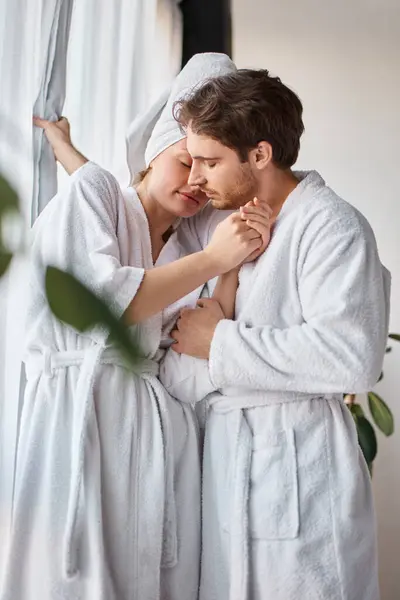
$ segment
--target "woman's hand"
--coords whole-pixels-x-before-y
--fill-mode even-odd
[[[42,128],[53,150],[56,160],[64,167],[68,174],[72,174],[74,172],[86,163],[89,160],[79,152],[72,144],[70,133],[70,125],[67,119],[64,117],[55,122],[50,121],[37,117],[33,117],[33,124],[38,127]]]
[[[58,161],[58,153],[62,147],[67,145],[72,147],[72,143],[70,133],[70,126],[69,122],[65,117],[61,117],[58,121],[53,122],[37,117],[33,117],[33,124],[38,127],[42,128],[54,152],[56,158]]]
[[[204,251],[212,260],[217,267],[220,274],[225,273],[233,269],[242,263],[250,256],[261,247],[263,242],[261,234],[257,231],[255,227],[250,227],[242,218],[239,212],[232,214],[218,224],[208,245]]]

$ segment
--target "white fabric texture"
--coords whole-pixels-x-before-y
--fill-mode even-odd
[[[32,127],[32,113],[54,120],[60,116],[67,86],[66,112],[71,122],[74,142],[86,153],[114,171],[121,181],[128,179],[124,139],[126,128],[136,114],[140,111],[168,85],[181,67],[182,30],[181,14],[176,0],[121,0],[114,2],[59,0],[0,0],[0,170],[7,175],[19,193],[26,231],[56,191],[56,166],[52,152],[41,130]],[[25,323],[25,261],[15,259],[8,276],[0,282],[0,537],[5,542],[0,545],[0,572],[2,565],[2,553],[7,535],[12,502],[16,443],[24,383],[22,364],[22,352]],[[59,179],[67,186],[67,178],[60,168]],[[68,39],[68,68],[66,74],[66,60]]]
[[[160,364],[159,378],[171,395],[186,403],[194,405],[205,399],[215,388],[209,377],[208,361],[194,358],[184,354],[178,354],[169,348]],[[227,210],[217,210],[213,208],[212,204],[208,203],[201,211],[191,218],[182,220],[176,234],[180,250],[180,257],[203,250],[208,244],[217,225],[234,211]],[[202,291],[198,290],[190,296],[186,297],[180,304],[188,308],[194,308],[200,296],[212,297],[218,277],[206,283]],[[174,325],[179,314],[173,304],[169,309],[172,313],[170,321]]]
[[[208,79],[231,73],[236,71],[236,67],[227,55],[218,53],[201,53],[192,57],[175,79],[171,86],[167,87],[156,101],[143,115],[139,115],[129,128],[127,139],[127,145],[128,163],[132,177],[147,167],[159,154],[172,145],[186,136],[175,119],[173,113],[173,106],[176,101],[185,97],[197,87],[201,86]]]
[[[174,0],[125,0],[102,2],[95,0],[85,0],[85,2],[75,2],[72,18],[68,58],[67,93],[64,111],[70,121],[74,144],[87,156],[114,174],[123,187],[129,184],[129,175],[126,159],[125,135],[129,125],[137,115],[143,112],[169,85],[181,68],[182,50],[182,22],[180,9]],[[64,184],[67,177],[60,171],[60,181]]]
[[[53,193],[55,186],[55,164],[42,145],[42,134],[37,130],[32,136],[32,115],[34,107],[42,109],[47,117],[60,110],[63,103],[66,47],[63,55],[61,45],[66,42],[72,0],[35,0],[28,3],[24,0],[0,0],[0,79],[1,83],[0,104],[0,171],[5,174],[18,192],[23,220],[23,238],[40,208]],[[22,257],[14,260],[7,277],[0,281],[0,523],[0,572],[2,565],[2,555],[7,539],[13,492],[14,467],[21,394],[24,382],[22,370],[22,352],[25,321],[25,263]]]
[[[363,216],[333,193],[316,172],[296,174],[301,181],[286,201],[276,223],[271,242],[263,257],[241,269],[236,302],[236,321],[220,321],[212,341],[209,365],[209,380],[202,383],[218,390],[207,397],[210,408],[207,420],[203,468],[203,538],[201,600],[212,598],[291,600],[302,596],[315,600],[375,600],[379,599],[374,512],[369,474],[359,448],[354,421],[341,399],[344,392],[365,392],[375,384],[380,373],[388,334],[390,275],[380,263],[373,232]],[[184,372],[178,368],[174,373],[182,380],[168,386],[171,393],[179,397],[179,389],[194,402],[198,383],[189,391],[188,360]],[[204,362],[192,358],[194,377],[206,377]]]
[[[153,267],[150,236],[146,215],[136,194],[131,190],[129,196],[123,196],[114,177],[93,163],[87,163],[71,177],[69,186],[55,197],[38,218],[34,228],[29,309],[27,323],[25,360],[28,378],[23,410],[17,460],[15,498],[11,538],[0,597],[4,600],[35,600],[39,598],[126,600],[133,598],[170,599],[197,599],[200,543],[199,521],[200,481],[197,430],[193,410],[171,398],[157,379],[159,350],[162,334],[162,314],[156,315],[133,329],[146,360],[131,372],[107,343],[107,334],[100,329],[82,335],[52,317],[43,289],[45,268],[49,264],[71,271],[96,293],[113,301],[112,308],[117,315],[122,315],[139,287],[145,270]]]

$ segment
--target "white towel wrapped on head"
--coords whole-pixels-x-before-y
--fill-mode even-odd
[[[172,84],[144,114],[138,116],[129,127],[127,138],[127,149],[128,165],[132,177],[149,166],[152,161],[167,148],[185,137],[185,133],[174,118],[173,109],[174,103],[189,94],[197,87],[202,85],[209,79],[228,74],[237,71],[236,67],[227,55],[218,53],[202,53],[193,56],[178,75]]]

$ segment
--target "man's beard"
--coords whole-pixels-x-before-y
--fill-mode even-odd
[[[249,165],[246,163],[241,166],[240,171],[234,183],[224,190],[217,194],[217,191],[214,198],[209,191],[210,199],[214,208],[221,210],[234,210],[254,199],[257,194],[258,185]]]

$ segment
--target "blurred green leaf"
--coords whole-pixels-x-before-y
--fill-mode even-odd
[[[0,248],[0,277],[5,274],[10,264],[12,258],[12,254],[11,253],[3,252]],[[1,241],[0,239],[0,243],[1,245]]]
[[[95,295],[71,274],[54,267],[48,267],[46,273],[46,293],[49,305],[53,313],[58,319],[80,331],[84,332],[96,326],[105,326],[110,334],[110,339],[119,346],[125,357],[132,362],[139,362],[142,357],[137,346],[132,339],[124,325],[113,315],[106,303]]]
[[[388,406],[380,396],[373,392],[369,392],[368,397],[369,407],[374,421],[379,429],[387,436],[392,435],[394,430],[394,421],[393,416]]]
[[[18,197],[14,189],[9,184],[4,177],[0,175],[0,277],[5,274],[10,264],[12,258],[12,254],[6,250],[2,237],[2,227],[3,219],[7,213],[12,211],[17,212],[18,210]]]
[[[372,463],[377,453],[377,441],[375,432],[370,422],[363,416],[356,416],[355,419],[357,430],[359,443],[365,459],[368,465]]]
[[[364,415],[364,411],[361,405],[355,403],[350,406],[350,412],[352,413],[353,417],[363,417]]]
[[[392,333],[393,334],[389,334],[389,338],[394,340],[396,341],[400,341],[400,334]]]
[[[18,196],[14,189],[10,185],[4,177],[0,175],[0,220],[4,214],[9,211],[19,211],[19,205]]]

